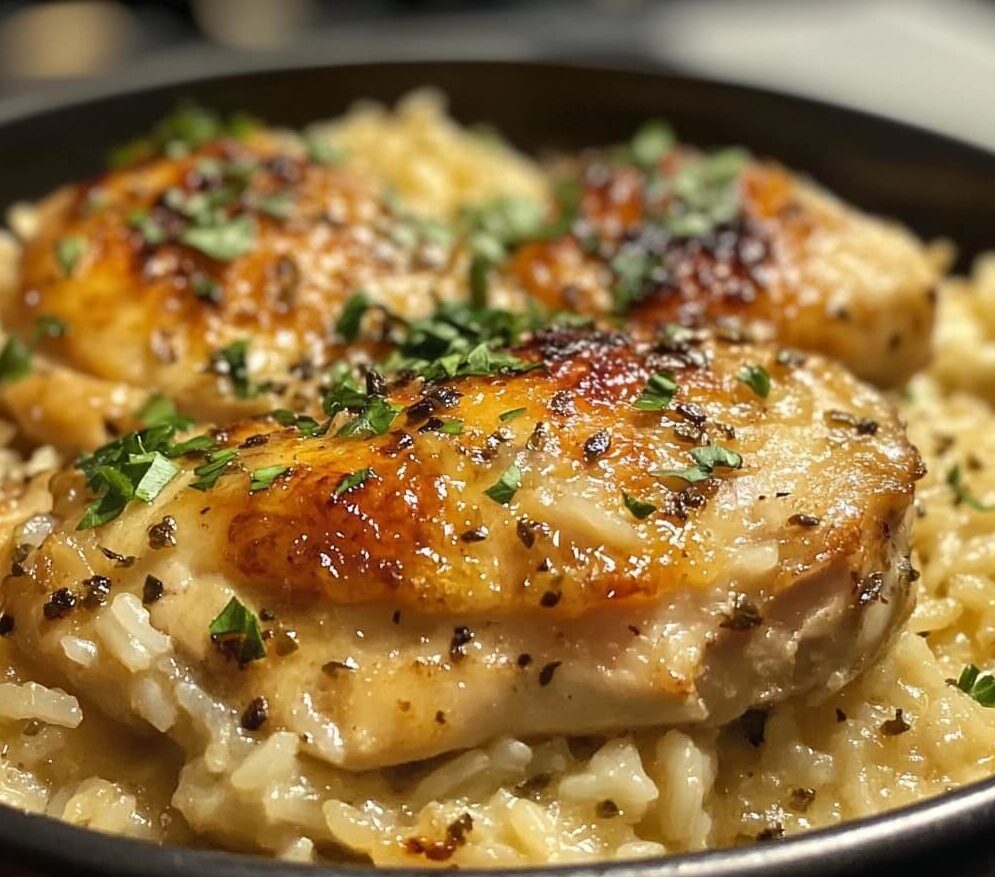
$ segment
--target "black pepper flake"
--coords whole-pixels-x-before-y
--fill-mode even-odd
[[[837,723],[841,723],[847,720],[847,716],[845,712],[841,709],[837,707],[835,710],[835,714]]]
[[[358,663],[350,656],[342,660],[331,660],[323,664],[321,668],[322,672],[330,676],[334,677],[340,672],[356,672],[359,668]]]
[[[807,812],[816,797],[816,793],[814,789],[802,787],[792,789],[790,796],[790,806],[797,812]]]
[[[444,421],[437,417],[431,417],[423,423],[418,429],[418,433],[437,431],[444,425]]]
[[[262,621],[270,622],[275,620],[276,616],[275,612],[267,608],[262,608],[259,612],[259,619]]]
[[[103,546],[97,546],[102,554],[109,560],[113,561],[116,567],[125,568],[130,568],[136,561],[136,556],[128,556],[119,554]]]
[[[516,533],[519,539],[526,548],[532,548],[536,540],[536,533],[537,525],[526,518],[522,518],[517,521],[516,528]]]
[[[895,736],[903,734],[911,729],[911,725],[905,720],[902,708],[897,708],[895,712],[894,718],[884,721],[879,727],[881,733],[887,736]]]
[[[517,664],[520,668],[524,669],[528,667],[532,664],[533,660],[530,654],[526,653],[520,653],[517,658]]]
[[[455,627],[449,648],[450,659],[455,662],[459,661],[466,657],[466,653],[465,646],[473,640],[474,634],[467,626]]]
[[[45,618],[49,620],[56,620],[64,617],[77,606],[77,597],[67,588],[60,588],[53,592],[48,600],[43,607],[43,613]]]
[[[446,724],[445,714],[443,710],[437,710],[434,719],[437,724]]]
[[[147,575],[143,587],[142,603],[148,605],[157,602],[164,594],[164,585],[162,581],[153,575]]]
[[[246,438],[242,443],[237,446],[241,449],[249,449],[262,446],[268,443],[270,436],[267,434],[255,434]]]
[[[85,607],[89,609],[95,609],[104,605],[111,588],[111,582],[107,577],[99,575],[95,575],[83,581],[85,593],[82,602]]]
[[[860,578],[855,587],[858,605],[863,607],[868,605],[873,602],[883,601],[881,594],[884,584],[884,575],[880,572],[875,572]]]
[[[177,522],[172,516],[167,515],[158,523],[153,525],[148,528],[148,543],[151,548],[157,550],[169,547],[174,547],[177,543],[176,537],[177,531]]]
[[[459,537],[462,542],[469,543],[474,543],[483,541],[487,539],[489,533],[486,527],[482,526],[463,532]]]
[[[392,623],[396,625],[400,623],[401,619],[401,610],[395,610],[392,614],[391,619]]]
[[[268,702],[265,697],[259,696],[254,698],[248,705],[242,715],[240,721],[241,726],[246,730],[251,731],[257,731],[265,724],[269,717],[269,707]]]
[[[539,674],[538,680],[541,687],[545,687],[551,683],[555,673],[562,663],[561,661],[552,661],[543,666]]]
[[[856,430],[859,435],[868,435],[872,436],[876,434],[879,428],[879,424],[875,421],[871,419],[864,418],[859,420],[856,425]]]
[[[737,593],[733,598],[732,604],[724,620],[718,625],[722,628],[737,631],[748,630],[761,624],[763,619],[756,605],[743,594]]]
[[[542,421],[536,423],[531,434],[526,443],[527,449],[533,451],[545,449],[550,438],[549,428]]]
[[[808,528],[818,526],[821,522],[821,518],[810,514],[801,513],[791,515],[788,519],[788,524]]]
[[[15,628],[15,617],[5,612],[0,615],[0,637],[6,636],[12,633]]]
[[[782,824],[778,823],[774,823],[767,828],[763,830],[756,835],[756,841],[761,842],[770,841],[780,839],[784,836],[784,828]]]
[[[25,570],[23,564],[33,549],[32,545],[27,543],[23,543],[16,546],[12,552],[11,571],[11,576],[18,577],[25,575]]]
[[[473,820],[471,814],[467,813],[463,813],[460,817],[448,826],[446,830],[447,838],[450,842],[458,846],[462,846],[466,843],[466,839],[465,835],[473,829]]]
[[[618,805],[612,799],[606,799],[596,803],[595,812],[597,817],[603,819],[608,819],[618,816],[620,812]]]
[[[703,426],[707,420],[707,416],[704,410],[699,406],[693,403],[686,402],[682,402],[675,405],[673,410],[686,420],[698,427]]]
[[[768,715],[768,711],[757,709],[749,709],[740,717],[739,722],[746,739],[756,749],[765,743],[765,729]]]
[[[585,458],[592,460],[604,455],[610,448],[611,444],[611,436],[608,430],[601,429],[590,436],[585,442],[583,447]]]
[[[551,608],[557,605],[560,601],[562,596],[562,592],[549,590],[542,594],[540,601],[540,605],[545,608]]]
[[[365,377],[366,389],[367,395],[376,396],[384,396],[387,391],[387,384],[382,374],[375,370],[370,370]]]

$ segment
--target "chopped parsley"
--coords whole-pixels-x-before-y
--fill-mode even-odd
[[[977,666],[970,664],[965,666],[956,682],[957,687],[981,705],[987,707],[995,706],[995,678],[989,673],[982,674]]]
[[[375,473],[372,468],[367,467],[346,475],[341,478],[332,495],[337,498],[357,487],[361,485]]]
[[[113,168],[126,167],[159,155],[181,157],[212,140],[227,136],[241,139],[257,127],[259,123],[254,119],[244,114],[234,114],[225,121],[217,114],[189,101],[179,105],[174,112],[157,123],[148,136],[128,143],[112,151],[108,157],[108,164]]]
[[[626,507],[637,519],[642,520],[657,511],[657,507],[649,502],[644,501],[632,496],[623,490],[622,493],[624,503]]]
[[[403,406],[389,402],[381,396],[373,396],[354,419],[344,424],[339,430],[337,435],[346,437],[382,435],[386,433],[397,416],[401,411]]]
[[[167,424],[179,431],[189,428],[193,423],[192,419],[179,413],[173,400],[161,393],[156,392],[150,395],[145,402],[135,413],[136,419],[145,427]]]
[[[178,240],[182,243],[217,261],[231,261],[249,252],[255,244],[255,224],[249,216],[239,216],[234,218],[218,220],[209,224],[197,224],[189,226],[180,233]]]
[[[17,336],[11,335],[6,341],[0,353],[0,382],[12,381],[22,378],[31,372],[31,350]]]
[[[249,493],[256,493],[268,489],[276,479],[290,472],[290,467],[284,466],[276,465],[253,470],[250,474],[250,480]]]
[[[512,464],[502,472],[497,482],[485,490],[485,494],[497,503],[506,504],[510,502],[521,485],[522,479],[522,473],[518,465]]]
[[[87,505],[76,530],[82,530],[100,526],[118,517],[131,501],[152,502],[169,482],[179,473],[179,467],[164,455],[156,445],[165,446],[157,433],[142,431],[99,449],[92,455],[80,459],[76,465],[85,474],[89,488],[98,496]]]
[[[247,359],[249,342],[243,339],[233,342],[225,347],[218,350],[212,355],[211,369],[214,373],[227,376],[230,380],[236,396],[241,399],[247,399],[257,394],[258,390],[249,380]]]
[[[669,405],[677,391],[678,387],[673,375],[669,372],[659,372],[650,377],[638,398],[632,404],[634,408],[646,411],[656,411],[664,409]]]
[[[240,602],[235,596],[230,601],[212,621],[209,628],[209,635],[221,646],[222,650],[236,658],[241,665],[264,658],[266,654],[265,645],[257,616]]]
[[[516,409],[507,410],[499,415],[499,420],[502,422],[508,422],[516,419],[525,414],[527,409],[524,407],[514,408]]]
[[[746,153],[737,149],[726,149],[683,166],[673,177],[671,184],[675,197],[664,221],[665,228],[672,234],[682,237],[702,236],[734,218],[740,209],[739,178],[747,157]]]
[[[214,487],[221,476],[233,463],[237,456],[237,451],[233,449],[227,449],[208,454],[206,463],[194,469],[195,480],[191,482],[190,486],[195,489],[205,491]]]
[[[345,153],[338,147],[327,139],[312,135],[304,138],[309,160],[317,164],[329,166],[341,163],[345,157]]]
[[[308,415],[296,414],[287,409],[276,409],[270,415],[280,425],[286,427],[295,427],[301,437],[306,438],[326,434],[328,427],[328,423],[321,424],[314,418]]]
[[[736,452],[715,444],[692,449],[690,454],[694,461],[695,465],[684,469],[661,469],[653,470],[652,474],[658,477],[671,477],[681,479],[691,484],[707,480],[713,477],[715,468],[732,469],[739,469],[742,465],[742,457]]]
[[[46,338],[57,338],[65,336],[69,330],[69,323],[63,319],[53,315],[44,315],[37,318],[33,327],[31,337],[32,344],[36,344]]]
[[[57,240],[55,247],[55,255],[61,274],[65,277],[70,276],[81,257],[85,254],[87,246],[86,239],[80,236],[71,236]]]
[[[641,126],[633,137],[628,147],[628,156],[632,162],[645,169],[654,168],[667,155],[672,152],[676,144],[676,138],[672,129],[661,121],[652,119]]]
[[[346,302],[340,315],[335,323],[335,331],[342,339],[348,342],[354,342],[358,337],[362,319],[369,308],[371,303],[369,297],[365,291],[360,290],[352,295]]]
[[[293,200],[287,191],[278,191],[266,194],[251,194],[247,199],[248,205],[257,211],[277,220],[284,220],[290,217],[293,210]]]
[[[979,500],[965,488],[962,482],[962,471],[960,465],[956,464],[948,470],[945,481],[955,494],[955,503],[962,503],[978,511],[987,512],[995,511],[995,504],[987,504]],[[0,365],[2,365],[2,356],[0,356]]]
[[[458,435],[462,433],[464,426],[463,421],[458,419],[452,419],[444,422],[438,431],[445,434],[452,435]]]
[[[756,395],[762,398],[768,398],[771,387],[771,379],[768,371],[763,366],[754,364],[745,364],[737,371],[737,379],[751,388]]]
[[[622,247],[610,261],[609,265],[615,277],[612,292],[616,311],[623,313],[631,307],[647,298],[655,285],[664,279],[663,267],[660,257],[650,252],[638,242],[633,242]]]

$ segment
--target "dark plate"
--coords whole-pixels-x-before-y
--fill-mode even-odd
[[[32,100],[0,110],[0,206],[40,195],[61,182],[100,171],[106,149],[134,137],[186,95],[222,110],[246,110],[272,122],[295,125],[336,115],[361,96],[391,100],[418,86],[433,85],[447,92],[453,112],[465,122],[491,122],[526,149],[569,148],[624,139],[647,117],[670,119],[685,139],[704,144],[741,144],[811,174],[838,194],[867,209],[902,219],[926,237],[945,236],[957,242],[963,266],[973,255],[995,245],[995,156],[934,134],[853,111],[768,92],[659,73],[522,63],[430,62],[268,69],[203,78],[142,83]],[[762,875],[766,877],[892,874],[938,868],[949,874],[988,875],[995,873],[995,844],[990,839],[995,820],[995,782],[986,782],[904,810],[799,837],[741,848],[644,862],[533,871],[529,874],[621,877]],[[269,877],[313,874],[315,869],[241,856],[153,846],[100,835],[0,808],[0,875],[60,875],[112,877]],[[335,868],[322,874],[355,874],[357,869]]]

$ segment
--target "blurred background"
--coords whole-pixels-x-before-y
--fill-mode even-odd
[[[157,0],[59,0],[55,2],[0,2],[0,104],[29,103],[38,93],[100,82],[199,74],[279,64],[432,58],[561,59],[657,66],[808,95],[907,120],[995,149],[995,3],[987,0]]]

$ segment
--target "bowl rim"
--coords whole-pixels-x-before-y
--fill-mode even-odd
[[[531,877],[769,877],[788,877],[808,866],[812,876],[840,874],[918,852],[935,851],[938,841],[951,845],[995,821],[995,775],[901,807],[765,843],[636,860],[565,864],[516,869]],[[867,111],[767,88],[656,68],[647,64],[564,60],[472,59],[404,54],[375,61],[333,63],[312,50],[293,56],[277,53],[255,58],[199,59],[179,73],[150,70],[124,80],[74,83],[56,91],[17,96],[0,101],[0,144],[8,127],[64,111],[156,91],[273,74],[389,68],[515,68],[644,78],[719,89],[751,99],[766,99],[889,127],[895,134],[908,133],[991,160],[995,153],[947,134]],[[438,873],[436,868],[412,867],[377,868],[349,863],[322,865],[301,864],[249,854],[160,844],[74,826],[51,817],[23,812],[0,803],[0,849],[16,863],[64,867],[109,877],[141,874],[145,877],[276,877],[306,877],[310,875],[368,875],[380,870],[397,874],[426,875]],[[472,877],[493,877],[495,870],[459,869]]]

